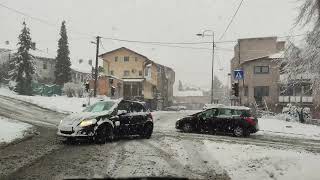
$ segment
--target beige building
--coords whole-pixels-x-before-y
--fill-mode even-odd
[[[234,57],[231,61],[231,70],[232,74],[231,78],[233,83],[238,81],[234,80],[233,74],[234,70],[238,69],[242,69],[244,72],[244,79],[239,81],[239,100],[242,105],[263,107],[262,108],[270,110],[276,110],[276,104],[278,103],[279,95],[279,88],[278,84],[280,75],[278,65],[276,61],[282,58],[285,42],[281,41],[277,41],[277,37],[265,37],[263,38],[259,38],[239,39],[237,44],[234,49]]]
[[[131,99],[138,99],[146,101],[150,106],[151,109],[161,109],[169,104],[169,102],[172,102],[172,95],[174,79],[174,71],[170,68],[158,64],[150,60],[150,59],[143,55],[124,47],[122,47],[106,53],[99,56],[103,59],[103,67],[108,75],[116,76],[123,80],[123,94],[124,98]]]

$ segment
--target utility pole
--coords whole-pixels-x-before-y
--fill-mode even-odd
[[[213,96],[214,80],[214,61],[215,47],[215,43],[214,32],[212,32],[213,41],[212,44],[212,75],[211,90],[211,104],[213,104]]]
[[[95,73],[94,77],[95,75],[94,88],[94,97],[96,97],[97,91],[96,93],[97,89],[97,85],[98,73],[98,62],[99,48],[100,38],[102,37],[98,36],[96,38],[96,58],[95,69]]]
[[[214,102],[213,95],[214,77],[214,60],[215,44],[214,31],[210,30],[206,30],[201,33],[195,35],[199,36],[203,36],[201,37],[208,36],[212,36],[213,39],[212,44],[212,72],[211,87],[211,104],[215,103]],[[206,34],[206,32],[210,32],[213,34]]]
[[[241,51],[240,53],[241,50],[240,45],[240,43],[241,45],[240,40],[238,40],[239,51],[238,52],[239,64],[239,68],[240,70],[241,58]],[[241,105],[241,96],[239,93],[239,105]],[[238,80],[238,86],[240,84],[240,80]],[[243,80],[243,85],[242,89],[244,89],[244,82]]]

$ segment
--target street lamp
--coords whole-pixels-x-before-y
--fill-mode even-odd
[[[211,86],[211,103],[212,105],[214,101],[213,96],[213,92],[214,76],[214,52],[215,48],[214,31],[210,30],[206,30],[201,33],[195,34],[198,36],[204,37],[207,36],[212,36],[212,71]]]

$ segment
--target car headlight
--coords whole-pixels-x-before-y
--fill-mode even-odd
[[[92,125],[96,123],[96,119],[92,119],[88,120],[83,120],[79,125],[80,127],[84,127]]]

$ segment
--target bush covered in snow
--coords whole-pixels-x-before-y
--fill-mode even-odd
[[[310,108],[305,107],[301,107],[290,104],[287,104],[287,106],[283,108],[282,113],[278,114],[274,116],[273,117],[277,119],[288,121],[292,121],[299,122],[303,123],[307,121],[311,118],[311,113]],[[270,116],[269,117],[270,119]]]
[[[68,96],[69,97],[83,97],[85,90],[83,85],[82,84],[78,84],[70,82],[69,83],[65,83],[62,90],[64,94]]]

